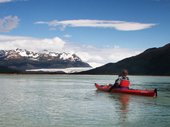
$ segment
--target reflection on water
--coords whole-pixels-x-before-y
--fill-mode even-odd
[[[122,121],[126,121],[127,116],[126,115],[128,112],[129,99],[130,99],[129,95],[125,94],[123,95],[121,95],[120,100],[121,104],[122,108],[121,106],[122,116]]]
[[[109,97],[115,101],[116,103],[115,107],[117,104],[118,106],[116,107],[118,107],[117,111],[119,112],[120,111],[121,112],[120,117],[121,115],[121,121],[124,122],[126,121],[127,116],[126,115],[128,112],[128,108],[130,99],[130,95],[126,94],[117,93],[113,94],[111,93],[107,93],[106,96],[106,98],[110,98]],[[98,92],[98,90],[95,91]],[[110,96],[111,95],[113,96]]]
[[[170,98],[166,98],[165,95],[167,94],[164,94],[164,97],[146,97],[134,95],[117,93],[105,93],[101,91],[97,91],[98,95],[98,97],[103,98],[105,95],[106,100],[107,100],[110,102],[112,102],[112,106],[114,107],[114,111],[112,107],[110,111],[111,112],[117,117],[119,121],[117,124],[117,125],[124,126],[158,126],[166,125],[164,126],[170,125],[170,122],[167,122],[170,117],[169,113],[168,113],[170,110]],[[114,120],[115,118],[112,120],[115,122]]]
[[[151,77],[131,76],[131,88],[145,89],[148,88],[151,90],[158,88],[158,98],[138,96],[133,95],[117,93],[108,93],[99,91],[95,89],[94,83],[98,81],[100,85],[101,84],[111,83],[118,76],[109,76],[67,75],[0,75],[0,105],[0,126],[4,127],[9,126],[9,127],[14,126],[66,126],[70,127],[73,126],[104,127],[108,127],[113,126],[120,127],[124,126],[131,127],[141,127],[146,126],[150,127],[169,126],[170,124],[170,114],[169,116],[170,108],[170,93],[169,89],[170,77]]]

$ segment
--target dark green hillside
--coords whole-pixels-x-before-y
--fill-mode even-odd
[[[12,59],[10,60],[4,60],[0,61],[0,66],[6,66],[17,69],[21,70],[32,69],[47,68],[60,68],[75,67],[89,67],[89,64],[86,63],[81,61],[74,62],[66,60],[67,61],[62,60],[58,60],[44,61],[34,61],[22,59]]]
[[[81,72],[81,74],[119,74],[123,69],[127,69],[128,70],[130,75],[170,75],[170,44],[168,44],[163,47],[147,49],[147,50],[140,54],[136,56],[124,59],[116,63],[109,63],[101,67],[99,67],[95,69],[84,72]]]
[[[0,66],[0,73],[21,73],[21,71],[19,70],[13,69],[8,67],[2,66]]]

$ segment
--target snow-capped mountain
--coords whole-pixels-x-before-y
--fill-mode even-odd
[[[15,50],[0,50],[0,65],[2,66],[6,66],[14,68],[23,70],[27,69],[31,69],[48,68],[59,68],[76,67],[90,67],[90,65],[88,63],[84,62],[75,54],[65,53],[66,52],[60,53],[50,52],[42,53],[38,53],[26,50],[21,49],[17,49]]]
[[[56,53],[52,52],[46,53],[37,53],[30,51],[21,49],[18,49],[14,50],[0,50],[0,58],[3,58],[4,60],[15,59],[23,59],[23,58],[25,59],[37,61],[46,60],[62,60],[77,61],[82,61],[76,54],[64,53],[66,52],[60,53]]]

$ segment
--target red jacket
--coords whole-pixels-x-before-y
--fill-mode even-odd
[[[127,80],[122,80],[120,84],[120,87],[128,87],[129,89],[129,85],[131,83]]]

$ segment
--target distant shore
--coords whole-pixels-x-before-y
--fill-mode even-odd
[[[102,76],[102,75],[107,76],[105,75],[112,76],[118,76],[114,74],[113,75],[109,74],[83,74],[69,73],[63,73],[65,74],[57,73],[0,73],[0,75],[89,75]],[[151,77],[170,77],[170,75],[128,75],[129,77],[132,76],[139,76],[144,77],[146,76]]]

